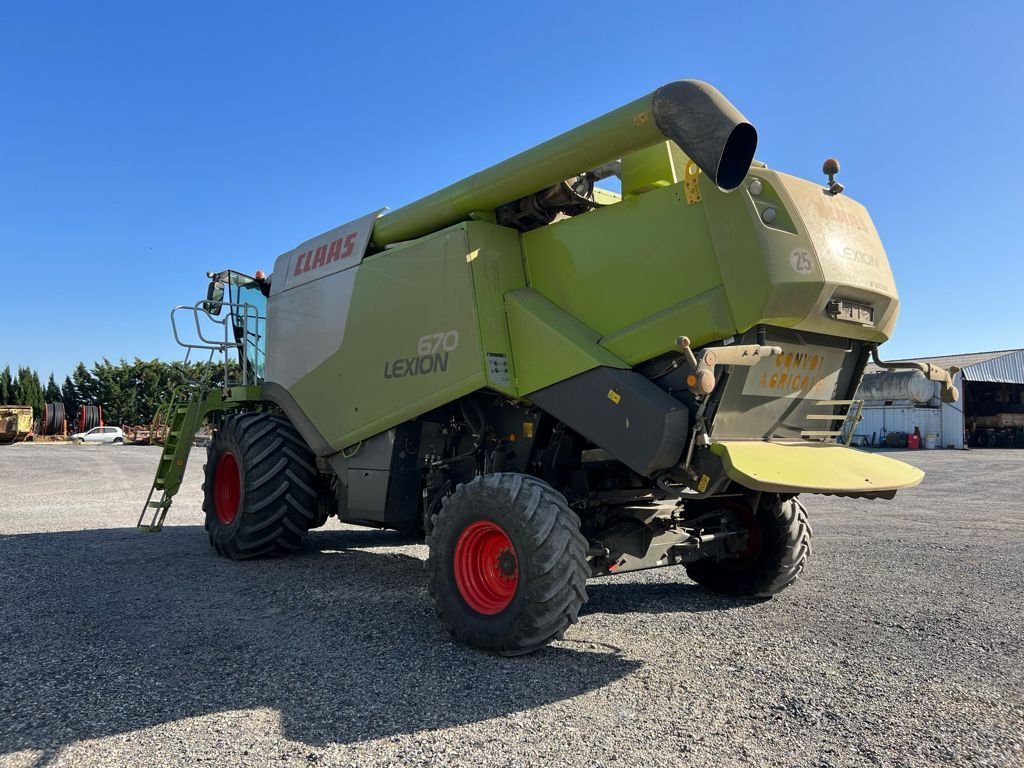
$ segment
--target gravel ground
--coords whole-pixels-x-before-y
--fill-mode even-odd
[[[133,528],[158,458],[158,448],[28,444],[0,448],[0,764],[12,766],[322,765],[659,766],[841,766],[1024,765],[1024,501],[1024,451],[908,452],[900,457],[928,471],[925,483],[890,502],[806,497],[815,530],[815,554],[798,585],[768,603],[748,604],[706,595],[677,567],[589,582],[590,601],[566,640],[532,656],[505,660],[454,645],[436,622],[426,594],[425,547],[399,535],[332,524],[310,535],[304,555],[288,560],[236,563],[215,557],[202,528],[199,487],[203,454],[197,450],[165,531],[145,536]]]

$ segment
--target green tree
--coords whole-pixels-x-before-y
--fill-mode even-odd
[[[122,359],[116,363],[104,358],[88,366],[81,361],[59,387],[51,373],[44,388],[36,372],[26,367],[19,367],[17,377],[12,377],[9,368],[0,373],[0,401],[30,404],[41,414],[44,403],[63,402],[67,418],[72,422],[76,421],[81,405],[101,405],[103,410],[104,421],[109,424],[151,424],[159,407],[173,398],[178,387],[185,381],[205,381],[211,387],[220,386],[224,380],[224,363],[190,363],[135,359],[129,362]],[[235,382],[240,374],[239,365],[233,361],[228,367],[228,377]]]
[[[52,403],[61,402],[63,398],[60,387],[56,384],[53,373],[51,371],[44,393],[44,399],[46,403]]]
[[[13,404],[13,380],[9,364],[0,373],[0,404],[6,405]]]
[[[13,387],[15,404],[22,404],[31,406],[39,414],[43,408],[43,390],[37,372],[27,367],[19,367],[18,375]]]
[[[70,419],[74,413],[76,413],[80,402],[77,388],[72,380],[70,376],[66,376],[63,384],[61,388],[62,398],[64,404],[66,416]]]
[[[72,379],[77,397],[76,406],[87,404],[99,404],[97,400],[98,386],[95,378],[84,363],[80,362],[76,367],[72,374]]]

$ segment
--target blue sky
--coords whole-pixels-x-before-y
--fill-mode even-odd
[[[320,232],[382,206],[397,207],[680,77],[703,78],[719,87],[759,128],[759,159],[781,170],[817,180],[824,157],[838,156],[847,193],[868,205],[893,265],[903,303],[895,338],[882,349],[890,357],[1024,347],[1020,308],[1024,166],[1024,70],[1017,41],[1024,19],[1019,3],[659,3],[417,3],[351,4],[335,3],[4,3],[0,12],[0,362],[63,375],[80,359],[178,357],[167,318],[170,306],[200,298],[210,269],[271,270],[275,256]]]

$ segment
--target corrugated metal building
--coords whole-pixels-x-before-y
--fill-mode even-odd
[[[989,352],[916,358],[913,362],[927,362],[955,372],[954,382],[961,394],[960,401],[950,404],[942,403],[938,397],[938,383],[927,381],[922,374],[889,372],[872,364],[868,366],[857,397],[864,400],[863,420],[855,429],[855,436],[870,444],[880,444],[886,435],[893,432],[912,434],[916,427],[924,441],[939,447],[962,448],[967,444],[978,447],[1024,447],[1024,348]]]

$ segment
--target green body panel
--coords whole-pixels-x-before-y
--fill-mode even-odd
[[[507,294],[506,305],[516,371],[516,382],[518,393],[525,395],[598,366],[625,368],[630,367],[598,344],[599,334],[531,288],[524,288]]]
[[[518,232],[491,224],[469,223],[466,228],[471,249],[467,257],[470,261],[475,291],[484,368],[487,375],[487,386],[506,395],[515,396],[521,392],[516,387],[517,373],[510,334],[510,321],[505,312],[505,296],[527,285]],[[508,373],[504,377],[492,368],[501,361],[502,355]]]
[[[368,258],[357,267],[345,335],[341,349],[291,387],[291,394],[333,449],[340,450],[486,385],[481,358],[480,337],[466,227],[461,225]],[[445,334],[459,335],[454,349],[444,349]]]
[[[739,332],[762,323],[875,342],[884,342],[892,335],[898,304],[893,278],[881,243],[865,208],[845,195],[829,195],[819,185],[763,168],[753,168],[749,178],[761,181],[764,190],[755,197],[749,190],[749,182],[730,194],[722,193],[702,179],[701,188],[715,250],[722,255],[720,262],[729,304]],[[871,327],[830,319],[825,312],[825,305],[834,295],[874,306],[876,322]],[[771,226],[764,224],[760,216],[770,206],[778,216]]]
[[[663,141],[651,147],[628,155],[622,159],[621,174],[621,187],[623,197],[634,196],[663,187],[669,186],[683,180],[685,167],[689,159],[673,142]]]
[[[750,171],[764,186],[756,200],[745,185],[728,194],[700,176],[701,202],[688,203],[682,182],[666,187],[652,185],[647,193],[630,195],[620,203],[526,233],[523,238],[530,286],[601,335],[603,347],[631,365],[672,350],[677,336],[686,335],[696,347],[743,332],[762,323],[875,342],[887,340],[895,322],[897,301],[890,268],[872,223],[863,207],[845,196],[830,196],[815,184],[760,168]],[[876,322],[872,327],[831,319],[824,307],[834,296],[874,306]],[[762,222],[761,213],[771,206],[778,216],[771,227]]]
[[[716,340],[728,337],[735,333],[735,324],[731,316],[724,286],[716,286],[706,291],[684,300],[662,311],[646,317],[618,331],[607,334],[601,340],[601,345],[625,361],[635,364],[667,351],[672,342],[681,335],[688,335],[693,346],[700,346]]]
[[[344,340],[339,350],[298,381],[288,390],[334,451],[340,450],[485,386],[515,397],[515,370],[504,305],[505,294],[526,285],[518,233],[486,222],[469,222],[366,258],[355,270],[355,280]]]
[[[604,337],[633,329],[723,284],[701,205],[687,205],[681,183],[622,200],[616,204],[524,234],[523,238],[530,286]],[[670,350],[678,335],[685,334],[709,341],[717,337],[695,327],[678,329],[667,337],[633,337],[630,346],[619,344],[613,351],[630,364]]]

